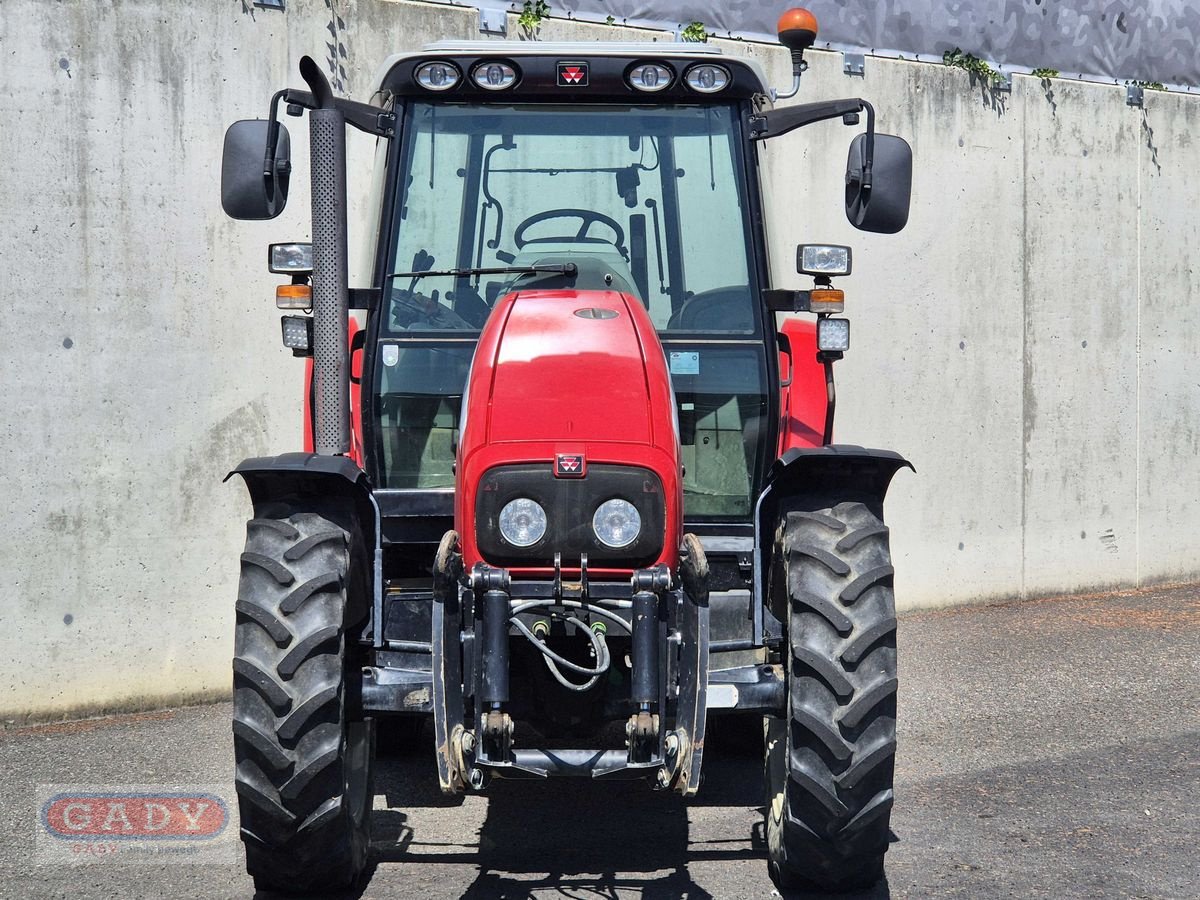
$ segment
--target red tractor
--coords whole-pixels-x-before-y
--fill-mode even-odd
[[[388,59],[370,105],[337,98],[311,58],[299,66],[310,91],[280,90],[267,119],[236,122],[225,136],[222,205],[236,219],[271,219],[287,201],[290,143],[277,111],[310,116],[312,243],[271,245],[270,270],[293,276],[278,292],[285,346],[310,359],[305,452],[244,461],[237,469],[253,500],[236,609],[233,725],[241,824],[249,871],[261,888],[307,891],[345,887],[363,872],[369,847],[375,724],[383,718],[430,718],[442,791],[484,791],[491,778],[634,778],[690,796],[700,788],[707,716],[723,713],[764,728],[770,875],[782,886],[859,887],[879,880],[888,843],[895,745],[896,623],[883,499],[901,456],[832,443],[833,364],[849,346],[842,294],[830,280],[851,270],[849,247],[801,245],[797,269],[816,279],[809,291],[770,286],[758,148],[798,127],[834,118],[867,127],[851,144],[846,177],[846,214],[863,231],[897,232],[907,221],[912,155],[903,139],[875,133],[873,108],[861,98],[778,107],[758,65],[698,44],[441,43]],[[345,126],[377,135],[371,288],[348,288]],[[788,11],[779,38],[792,49],[796,89],[817,24],[805,10]]]

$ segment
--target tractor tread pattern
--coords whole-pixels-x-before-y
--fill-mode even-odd
[[[888,535],[889,529],[881,523],[877,525],[869,525],[854,531],[839,540],[835,548],[840,554],[853,549],[865,539],[879,535]]]
[[[287,522],[279,519],[265,518],[255,518],[248,521],[247,528],[265,528],[270,529],[280,534],[287,540],[294,540],[300,535],[294,526]]]
[[[852,605],[857,602],[860,596],[872,587],[886,580],[890,582],[895,570],[891,565],[884,565],[864,573],[856,578],[841,591],[839,598],[843,605]]]
[[[895,663],[895,614],[888,530],[866,503],[844,502],[819,510],[788,513],[777,545],[786,565],[790,612],[787,620],[792,664],[788,673],[790,721],[778,771],[786,770],[774,783],[777,793],[767,809],[771,872],[781,887],[841,891],[871,887],[882,875],[883,858],[888,846],[895,750],[895,713],[897,686]]]
[[[272,610],[240,600],[235,605],[236,613],[249,618],[265,629],[275,642],[277,646],[286,648],[293,638],[292,632]]]
[[[847,789],[852,789],[865,778],[871,774],[877,765],[886,763],[894,758],[895,748],[893,741],[882,740],[875,745],[864,749],[860,746],[849,768],[844,771],[837,776],[837,781],[839,785]]]
[[[817,613],[827,620],[832,627],[841,635],[848,635],[853,630],[854,624],[852,620],[840,606],[831,599],[817,595],[801,593],[794,589],[792,593],[795,605],[801,605],[809,611]]]
[[[317,576],[303,583],[297,587],[280,602],[279,607],[280,611],[286,615],[290,615],[296,612],[307,601],[316,594],[329,590],[340,589],[342,578],[338,573],[329,572]]]
[[[248,659],[234,658],[233,667],[235,678],[235,685],[239,679],[254,688],[267,702],[277,714],[285,712],[291,707],[293,700],[291,695],[283,688],[265,671]]]
[[[236,794],[248,800],[277,824],[281,823],[287,825],[295,821],[295,815],[288,811],[278,800],[274,791],[265,790],[249,781],[239,777],[235,784]],[[242,809],[242,818],[248,818],[244,811]]]
[[[295,544],[284,553],[284,559],[288,561],[294,561],[303,557],[314,547],[328,541],[341,541],[344,547],[346,540],[346,534],[341,528],[312,535]]]
[[[263,569],[273,576],[280,585],[289,585],[294,581],[294,577],[290,570],[275,559],[259,553],[244,552],[241,557],[242,565],[253,565]]]
[[[851,666],[856,665],[877,641],[895,632],[898,623],[894,617],[882,618],[872,625],[859,629],[852,639],[844,648],[841,653],[842,661]]]
[[[280,770],[285,769],[291,765],[293,761],[289,753],[278,745],[274,738],[262,730],[254,723],[236,719],[233,722],[233,731],[236,737],[240,738],[245,744],[257,751],[266,763],[273,768]]]
[[[822,548],[810,545],[802,545],[794,548],[794,553],[811,558],[821,563],[835,575],[844,576],[850,572],[849,566],[836,554]]]
[[[825,514],[820,512],[804,511],[798,511],[790,514],[790,518],[797,520],[801,520],[818,523],[835,532],[839,533],[844,532],[846,528],[846,524],[834,516]]]
[[[323,893],[349,886],[365,864],[367,840],[363,825],[355,824],[345,793],[346,746],[344,715],[345,616],[349,547],[348,534],[323,516],[308,512],[292,512],[275,519],[260,517],[249,520],[239,592],[234,664],[234,742],[237,764],[236,783],[248,869],[260,889]]]
[[[295,645],[289,651],[277,665],[276,670],[280,676],[286,680],[292,678],[302,663],[315,651],[331,641],[336,641],[340,633],[338,626],[334,625],[328,625],[313,632]]]
[[[310,696],[299,706],[278,724],[277,731],[280,738],[285,741],[295,741],[309,726],[311,720],[324,710],[326,706],[337,701],[341,687],[337,685],[331,685]]]
[[[836,660],[830,659],[815,649],[801,645],[793,648],[793,659],[802,663],[822,678],[838,697],[852,697],[855,693],[855,685],[839,665]]]
[[[859,692],[849,704],[842,709],[838,716],[838,724],[847,728],[856,728],[867,714],[873,710],[885,698],[896,693],[899,681],[894,677],[889,679],[876,682],[866,689]]]
[[[323,771],[337,762],[339,751],[337,747],[333,747],[321,755],[309,761],[305,767],[296,771],[294,775],[285,782],[279,792],[282,799],[290,801],[295,801],[305,788]]]

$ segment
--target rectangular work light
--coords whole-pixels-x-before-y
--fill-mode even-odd
[[[296,243],[278,243],[269,245],[268,268],[271,273],[296,275],[311,274],[313,268],[311,243]]]
[[[849,326],[849,320],[840,318],[822,318],[817,321],[817,340],[818,350],[822,352],[843,352],[848,350],[850,341]]]
[[[292,350],[294,356],[312,356],[312,349],[313,319],[308,316],[282,316],[281,320],[283,345],[287,348]]]
[[[838,245],[806,245],[797,246],[797,269],[799,273],[817,276],[835,276],[850,275],[852,260],[850,247]]]

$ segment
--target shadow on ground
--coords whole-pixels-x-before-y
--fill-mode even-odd
[[[380,761],[375,790],[387,797],[389,810],[377,810],[374,817],[373,864],[380,867],[403,862],[478,866],[477,876],[463,896],[470,898],[613,898],[633,895],[647,900],[713,897],[688,873],[691,863],[761,860],[762,887],[767,887],[766,848],[760,819],[747,834],[732,833],[719,839],[689,839],[689,807],[732,807],[744,822],[746,808],[756,808],[761,816],[762,793],[760,744],[718,726],[706,757],[704,782],[698,797],[687,802],[674,793],[655,792],[645,782],[562,780],[509,782],[495,779],[487,789],[487,811],[474,849],[460,842],[441,851],[414,833],[403,808],[456,806],[463,801],[439,794],[433,769],[432,748],[421,745]],[[885,883],[870,893],[841,896],[856,900],[884,900],[890,896]],[[786,897],[815,898],[825,895],[787,892]]]

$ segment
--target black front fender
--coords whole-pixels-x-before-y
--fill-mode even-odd
[[[382,553],[380,541],[380,516],[367,475],[354,461],[346,457],[297,452],[244,460],[227,475],[224,481],[236,475],[243,479],[247,487],[256,517],[271,517],[282,509],[318,513],[341,526],[350,535],[351,567],[350,602],[355,621],[372,612],[369,637],[375,646],[380,646],[382,639]]]
[[[350,497],[362,493],[369,499],[370,489],[366,473],[349,457],[296,452],[270,457],[250,458],[242,461],[226,476],[225,481],[237,474],[244,479],[255,506],[286,495],[301,497]]]
[[[755,515],[754,606],[756,640],[773,638],[771,623],[766,624],[767,634],[763,634],[762,611],[769,603],[768,574],[774,572],[775,535],[781,514],[793,509],[816,509],[830,507],[845,501],[864,502],[882,521],[884,499],[894,475],[902,468],[915,469],[909,461],[893,451],[872,449],[851,445],[831,445],[817,448],[793,448],[775,461],[768,474],[767,483],[757,502]]]

